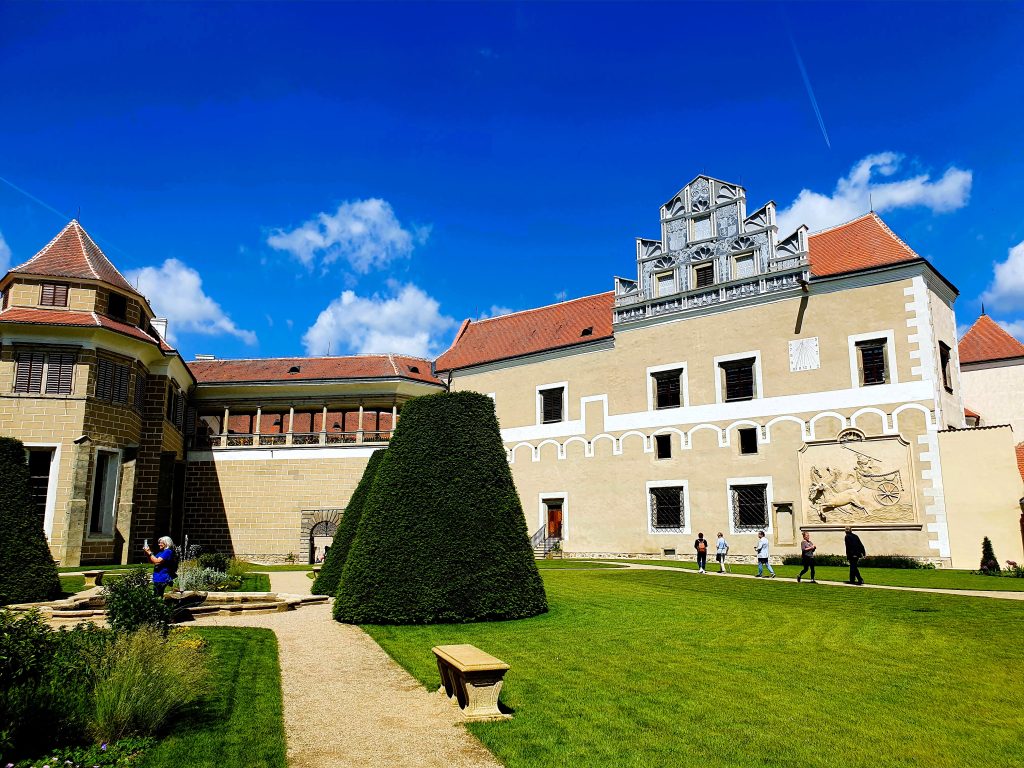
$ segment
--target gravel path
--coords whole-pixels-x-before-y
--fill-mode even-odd
[[[497,768],[501,763],[460,725],[460,710],[442,695],[428,692],[359,628],[334,622],[328,604],[317,604],[284,613],[206,617],[195,622],[199,625],[266,627],[276,632],[279,645],[288,764],[292,768],[351,766]],[[271,572],[272,590],[294,594],[307,593],[312,582],[304,572]]]

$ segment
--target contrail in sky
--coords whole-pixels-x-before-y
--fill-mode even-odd
[[[830,142],[820,109],[817,102],[805,67],[791,32],[789,32],[789,38],[805,87],[815,113],[822,133],[827,146],[831,148]]]

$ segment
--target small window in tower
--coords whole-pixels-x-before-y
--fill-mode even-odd
[[[694,288],[704,288],[714,285],[714,265],[711,263],[707,263],[693,267],[694,281]]]
[[[655,440],[655,451],[657,459],[667,459],[671,458],[672,452],[671,436],[668,434],[659,434],[654,436]]]
[[[951,351],[950,347],[943,342],[939,341],[940,363],[944,388],[947,392],[952,393],[953,389],[952,378],[950,369]]]
[[[656,276],[656,292],[658,297],[671,295],[677,292],[676,287],[675,273],[671,271],[661,273]]]
[[[66,307],[68,302],[68,286],[64,284],[45,283],[41,286],[40,305],[43,306]]]
[[[123,321],[127,319],[127,299],[119,294],[110,293],[108,301],[108,315],[115,319]]]

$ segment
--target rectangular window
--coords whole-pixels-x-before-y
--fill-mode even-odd
[[[98,451],[96,455],[95,478],[94,482],[90,524],[90,532],[97,534],[113,534],[117,490],[118,454],[107,451]]]
[[[709,239],[712,235],[711,226],[711,216],[704,216],[693,218],[693,240]]]
[[[656,275],[656,288],[658,297],[670,295],[676,293],[676,284],[674,272],[665,272]]]
[[[704,264],[693,268],[694,278],[694,287],[699,289],[714,285],[714,264]]]
[[[742,428],[738,430],[739,435],[740,449],[741,454],[758,454],[758,437],[756,428]]]
[[[46,283],[41,286],[40,305],[45,306],[66,307],[68,296],[68,286],[64,284],[58,284]]]
[[[889,382],[889,373],[887,365],[887,343],[885,339],[874,339],[856,343],[859,364],[860,382],[861,386],[867,386],[885,384]]]
[[[739,279],[751,277],[755,274],[754,267],[754,255],[749,253],[740,255],[735,257],[733,263],[733,279]]]
[[[127,320],[127,299],[119,294],[110,293],[108,297],[108,315],[115,319],[123,321]]]
[[[54,452],[54,448],[27,448],[30,486],[30,494],[39,519],[40,527],[44,524],[51,468]]]
[[[755,385],[755,358],[746,358],[745,359],[722,362],[719,365],[722,370],[724,379],[724,402],[751,400],[756,396]]]
[[[663,532],[681,532],[685,526],[685,486],[669,486],[667,487],[654,487],[649,489],[650,498],[651,528],[656,531]]]
[[[751,484],[749,485],[730,485],[730,492],[732,503],[733,526],[735,531],[755,531],[767,528],[769,520],[768,513],[767,484]]]
[[[952,393],[953,391],[952,378],[950,369],[951,353],[950,347],[943,342],[939,342],[940,360],[940,364],[942,373],[943,385],[947,392]]]
[[[669,370],[651,374],[655,381],[655,405],[656,409],[674,408],[681,407],[681,387],[682,369]]]
[[[542,423],[555,423],[563,421],[563,398],[564,388],[562,387],[540,390]]]
[[[14,391],[26,393],[71,394],[75,359],[75,354],[71,352],[50,352],[35,351],[31,352],[19,352],[17,356]]]
[[[95,395],[97,399],[123,404],[128,402],[130,370],[128,366],[106,358],[99,358],[97,362],[97,370]]]
[[[669,459],[672,455],[671,435],[667,434],[659,434],[654,436],[655,444],[656,459]]]

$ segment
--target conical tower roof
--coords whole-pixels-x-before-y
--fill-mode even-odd
[[[48,244],[29,260],[11,269],[12,273],[28,274],[49,277],[75,278],[100,281],[121,290],[136,295],[140,295],[109,260],[76,219],[72,219]]]

